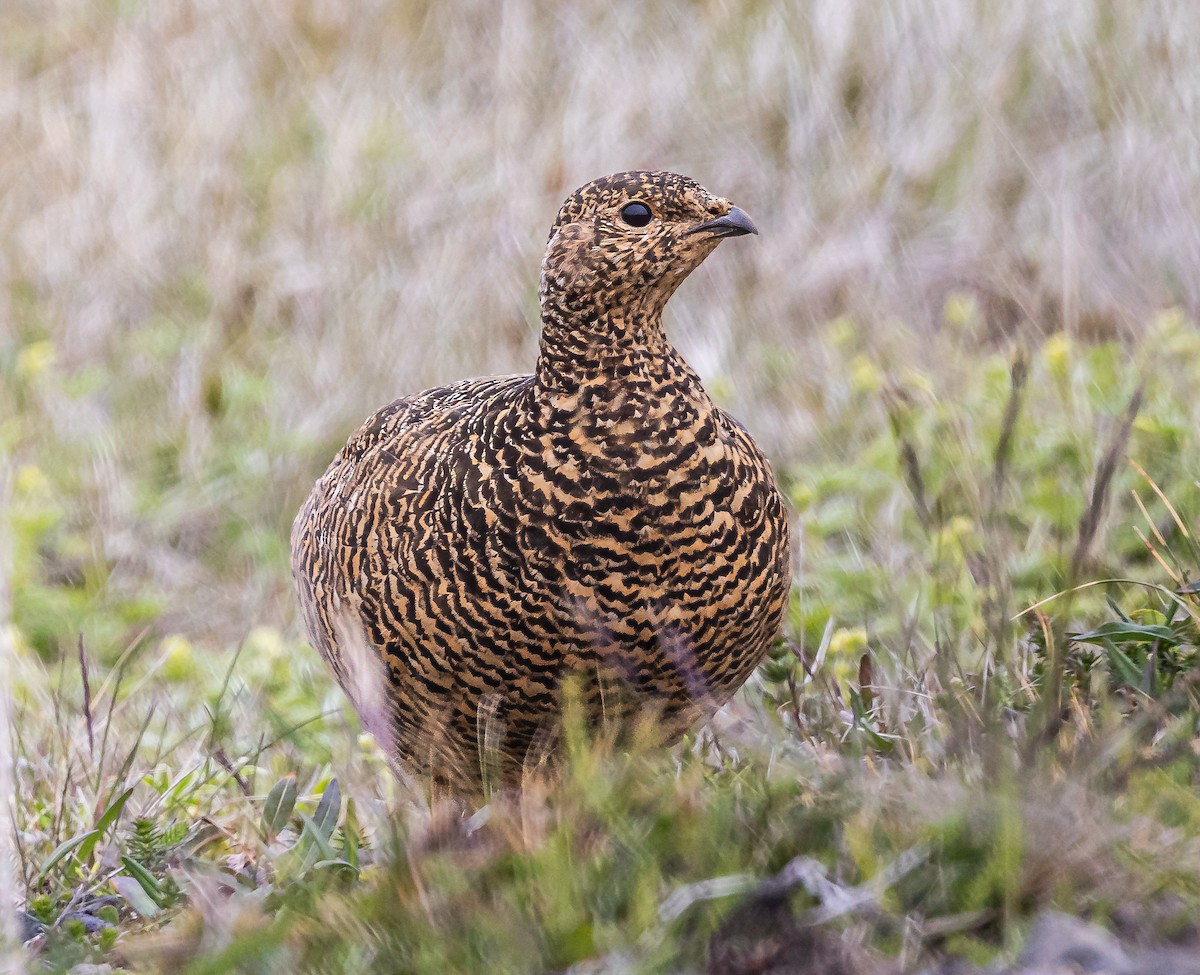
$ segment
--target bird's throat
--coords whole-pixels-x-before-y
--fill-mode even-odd
[[[584,387],[622,386],[674,370],[676,360],[683,362],[664,334],[659,311],[648,313],[640,311],[625,313],[578,311],[544,306],[542,328],[536,374],[539,385],[550,393],[570,393]]]
[[[659,315],[649,316],[601,316],[590,322],[558,322],[544,318],[541,348],[536,369],[535,398],[548,426],[564,425],[618,453],[634,450],[639,442],[661,440],[713,407],[695,374],[665,336]]]

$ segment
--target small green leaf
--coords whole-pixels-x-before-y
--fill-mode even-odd
[[[360,871],[353,865],[342,859],[334,859],[330,860],[320,860],[313,864],[312,868],[313,872],[328,871],[337,875],[344,875],[347,879],[354,880],[359,877]]]
[[[121,863],[129,875],[135,880],[159,908],[165,905],[166,898],[160,884],[150,871],[140,863],[127,856],[121,856]]]
[[[274,785],[268,794],[264,806],[261,822],[261,830],[269,842],[287,825],[293,813],[297,796],[296,776],[294,772],[288,774]]]
[[[859,691],[852,688],[848,691],[851,707],[855,720],[855,727],[861,730],[871,746],[886,753],[894,750],[894,742],[883,736],[874,728],[872,718],[865,704]]]
[[[154,917],[159,912],[159,908],[155,901],[149,896],[139,882],[130,876],[116,876],[112,882],[114,887],[136,913],[141,916],[147,918]]]
[[[341,804],[340,787],[336,778],[331,778],[326,787],[312,819],[313,825],[327,844],[335,829],[341,812]]]

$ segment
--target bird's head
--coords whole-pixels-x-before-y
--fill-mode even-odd
[[[710,192],[688,177],[668,172],[629,171],[597,179],[576,190],[563,204],[552,227],[542,268],[541,293],[543,308],[551,302],[559,313],[589,316],[605,311],[627,314],[657,315],[681,282],[704,260],[724,237],[758,233],[746,212]]]

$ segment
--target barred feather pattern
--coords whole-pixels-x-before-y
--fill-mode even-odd
[[[569,197],[553,226],[541,277],[542,341],[534,375],[467,380],[398,400],[369,418],[329,466],[295,520],[292,535],[293,571],[309,636],[361,710],[367,710],[361,659],[379,664],[365,685],[382,683],[388,744],[401,767],[463,792],[477,787],[490,751],[509,780],[547,755],[554,740],[564,678],[580,675],[587,712],[594,721],[635,708],[655,708],[668,738],[726,699],[748,678],[779,632],[790,583],[787,512],[768,463],[741,424],[716,407],[693,372],[662,333],[661,314],[669,296],[723,237],[755,231],[742,212],[681,175],[639,171],[598,179]],[[621,211],[630,201],[643,203],[653,216],[645,228],[627,225]],[[346,646],[357,629],[367,653],[352,654]]]

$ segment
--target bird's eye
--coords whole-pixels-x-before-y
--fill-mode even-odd
[[[649,207],[640,202],[630,202],[621,209],[620,216],[625,223],[638,228],[645,227],[652,218],[652,213]]]

